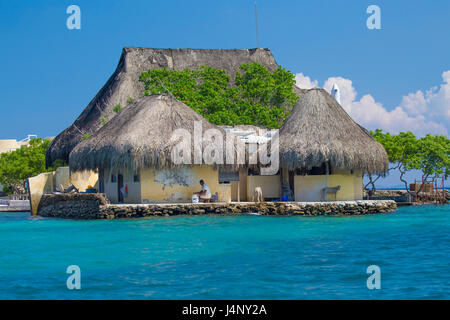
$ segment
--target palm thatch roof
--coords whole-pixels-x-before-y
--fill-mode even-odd
[[[109,119],[114,116],[113,107],[118,104],[125,107],[129,97],[136,99],[142,96],[145,87],[139,80],[139,75],[143,72],[152,69],[160,69],[165,68],[172,70],[194,69],[199,66],[204,65],[225,70],[234,82],[234,77],[240,65],[255,62],[262,64],[270,71],[274,71],[278,66],[270,50],[261,48],[255,49],[159,49],[147,48],[125,47],[122,52],[117,68],[112,75],[72,125],[59,134],[52,142],[46,154],[46,162],[48,167],[57,159],[68,160],[68,155],[76,145],[82,141],[82,137],[86,134],[93,134],[102,127],[101,121],[102,117]],[[296,92],[300,94],[302,90],[296,87]]]
[[[304,169],[309,170],[313,167],[321,167],[327,160],[332,167],[360,170],[366,173],[375,173],[384,174],[388,168],[388,157],[384,148],[370,136],[368,132],[354,121],[328,92],[323,89],[316,88],[307,91],[300,100],[284,123],[279,132],[280,146],[280,165],[290,169]]]
[[[69,166],[72,171],[95,170],[100,168],[125,169],[136,171],[145,168],[169,168],[177,166],[172,160],[172,149],[183,140],[179,137],[173,140],[173,132],[178,129],[185,129],[192,137],[191,142],[194,138],[194,123],[200,121],[203,135],[206,130],[213,129],[219,130],[225,140],[221,142],[225,149],[226,143],[226,135],[224,130],[208,121],[185,104],[168,95],[154,95],[143,97],[132,103],[90,137],[76,146],[70,154],[69,159]],[[190,161],[194,165],[194,144],[190,142],[191,154]],[[200,147],[202,152],[207,144],[204,140]],[[227,162],[223,151],[223,163]],[[223,165],[227,170],[232,166]],[[233,143],[233,153],[237,146]]]

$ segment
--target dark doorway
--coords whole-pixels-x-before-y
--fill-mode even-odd
[[[117,182],[118,188],[118,201],[119,203],[123,203],[124,201],[123,192],[122,194],[123,182],[123,176],[122,174],[118,174],[118,184]]]
[[[293,198],[292,201],[296,200],[295,199],[295,189],[294,191],[295,180],[294,182],[295,172],[293,171],[289,171],[289,183],[290,189],[292,193]]]
[[[105,193],[105,191],[104,170],[102,169],[100,169],[98,175],[99,173],[99,193]]]

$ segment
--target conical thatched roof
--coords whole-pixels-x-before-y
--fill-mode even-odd
[[[172,70],[194,69],[199,66],[204,65],[225,70],[233,80],[240,65],[255,62],[262,64],[271,71],[275,70],[278,66],[270,50],[266,49],[160,49],[124,47],[117,67],[115,71],[106,83],[71,126],[59,134],[52,142],[46,154],[46,161],[49,166],[57,159],[67,160],[69,154],[76,145],[81,142],[84,134],[94,134],[101,126],[100,118],[105,117],[109,119],[114,115],[112,108],[118,103],[125,107],[128,97],[136,99],[142,96],[144,89],[143,84],[139,82],[139,76],[142,72],[152,69],[160,69],[165,67]],[[301,94],[302,90],[296,87],[297,94]]]
[[[385,173],[388,168],[388,157],[384,148],[370,136],[368,132],[354,121],[336,101],[332,96],[322,89],[311,89],[306,92],[292,111],[280,130],[280,160],[281,166],[291,169],[310,169],[314,167],[319,167],[326,161],[330,161],[331,166],[335,168],[343,168],[361,170],[366,173]]]
[[[207,129],[218,129],[223,135],[223,146],[225,146],[226,135],[224,130],[217,126],[212,124],[185,104],[168,95],[153,95],[140,98],[131,104],[90,137],[76,146],[69,156],[69,166],[72,171],[93,170],[100,168],[127,169],[136,171],[143,168],[168,168],[176,166],[172,160],[171,154],[173,147],[179,144],[182,138],[172,139],[174,131],[178,129],[185,129],[194,140],[194,125],[195,121],[201,121],[202,136]],[[194,142],[191,146],[191,163],[194,164]],[[206,143],[204,141],[200,148],[204,150]],[[225,163],[225,150],[224,153],[223,163]],[[237,147],[233,145],[233,153]]]

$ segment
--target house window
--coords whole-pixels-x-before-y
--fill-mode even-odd
[[[310,171],[309,170],[308,175],[326,175],[326,166],[324,162],[321,167],[312,167]]]
[[[237,171],[225,171],[221,169],[219,169],[219,184],[230,184],[230,181],[239,181],[239,172]]]
[[[301,169],[296,169],[295,171],[295,175],[326,175],[327,171],[326,164],[324,163],[319,167],[313,167],[309,170]],[[328,172],[331,176],[332,173],[331,166],[329,166]]]
[[[117,182],[117,178],[116,175],[112,174],[111,177],[111,183],[116,183]]]
[[[105,183],[104,170],[102,169],[101,168],[98,172],[99,177],[98,182],[99,180],[99,193],[104,193],[105,191]]]
[[[140,182],[140,175],[136,174],[138,175],[134,175],[133,180],[135,183],[138,182]]]
[[[248,169],[248,176],[254,176],[261,175],[261,172],[259,167],[253,167]]]

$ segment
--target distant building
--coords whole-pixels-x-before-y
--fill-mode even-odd
[[[28,142],[21,142],[14,139],[10,139],[6,140],[0,140],[0,154],[3,153],[10,152],[20,148],[20,147],[24,146],[28,146]]]

